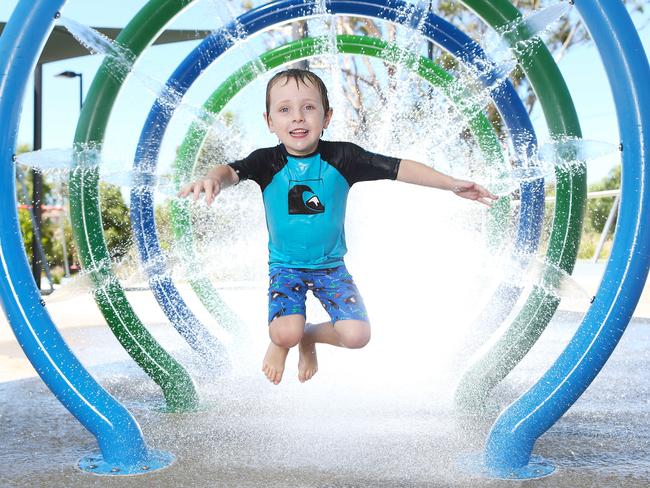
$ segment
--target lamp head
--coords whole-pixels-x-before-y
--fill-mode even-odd
[[[72,71],[65,71],[55,75],[57,77],[74,78],[82,75],[79,73]]]

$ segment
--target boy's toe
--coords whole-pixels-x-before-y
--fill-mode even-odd
[[[273,383],[277,385],[278,384],[280,383],[281,379],[281,374],[279,371],[275,370],[274,372],[273,379]]]

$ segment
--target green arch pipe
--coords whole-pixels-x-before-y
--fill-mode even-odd
[[[112,273],[110,256],[103,236],[99,200],[99,169],[72,171],[69,178],[70,212],[73,232],[83,267],[89,272],[94,285],[93,293],[96,302],[113,333],[132,358],[162,389],[168,409],[172,411],[181,411],[195,408],[198,403],[198,396],[192,379],[181,365],[161,347],[146,329],[133,310],[118,280]],[[110,70],[110,59],[106,59],[102,64],[90,88],[77,125],[74,141],[77,148],[101,147],[111,110],[127,73],[114,74]],[[118,36],[117,42],[128,49],[137,57],[153,42],[167,23],[194,0],[150,0],[138,13]]]
[[[505,166],[500,144],[490,123],[481,111],[481,107],[469,105],[461,96],[462,90],[457,90],[456,79],[428,58],[417,56],[396,46],[375,38],[349,35],[338,35],[336,43],[338,53],[371,56],[390,62],[401,61],[412,71],[434,86],[441,88],[444,93],[458,108],[465,118],[488,164]],[[233,97],[251,82],[262,74],[260,70],[269,71],[284,64],[326,53],[321,48],[327,44],[321,38],[306,38],[283,45],[265,53],[256,60],[248,63],[236,71],[221,84],[210,97],[203,107],[206,112],[219,113]],[[192,234],[190,203],[185,200],[172,200],[171,222],[175,238],[179,245],[183,263],[189,277],[196,268]],[[194,122],[180,147],[174,165],[174,180],[177,186],[192,179],[194,165],[208,131],[203,126]],[[231,314],[208,278],[189,279],[193,289],[205,307],[225,326]],[[506,230],[509,210],[509,198],[502,198],[491,210],[491,241],[500,242]]]
[[[480,412],[489,393],[519,362],[536,342],[554,314],[561,300],[547,289],[557,286],[557,274],[551,269],[542,276],[542,284],[533,288],[521,310],[491,348],[473,362],[463,374],[456,391],[456,404],[465,411]],[[536,41],[532,52],[517,53],[518,60],[536,93],[543,109],[551,137],[582,137],[577,115],[566,84],[551,54],[541,42]],[[573,270],[576,261],[586,203],[586,168],[569,172],[558,169],[556,173],[557,186],[555,215],[546,258],[546,262],[570,274]],[[462,0],[491,26],[497,29],[522,18],[520,12],[506,0]],[[511,45],[526,38],[526,33],[519,30],[505,37]]]

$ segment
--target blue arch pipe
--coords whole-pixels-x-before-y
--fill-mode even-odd
[[[498,477],[526,470],[536,440],[566,412],[587,388],[600,371],[616,346],[627,326],[637,304],[647,278],[650,265],[650,105],[650,66],[637,32],[622,1],[608,0],[575,0],[575,4],[599,51],[608,76],[615,102],[621,140],[623,145],[621,201],[613,248],[595,299],[570,343],[542,378],[500,415],[492,428],[487,440],[484,459],[489,470]]]
[[[150,187],[134,187],[131,192],[131,210],[133,234],[136,238],[142,262],[145,263],[145,268],[149,281],[149,285],[167,317],[177,331],[194,350],[206,360],[225,368],[228,363],[228,355],[225,347],[208,329],[205,325],[198,320],[190,309],[185,303],[178,290],[173,284],[163,259],[162,249],[153,255],[148,250],[145,243],[151,239],[150,235],[152,228],[142,225],[155,219],[153,201]],[[151,205],[145,205],[147,201],[151,201]],[[155,223],[153,228],[155,232]]]
[[[126,409],[95,381],[70,350],[47,312],[31,273],[23,247],[15,203],[15,168],[14,157],[19,119],[28,79],[36,64],[37,59],[53,26],[57,12],[64,4],[66,0],[22,0],[15,8],[0,39],[0,120],[3,128],[0,132],[0,204],[3,209],[0,227],[0,300],[19,344],[42,379],[59,400],[97,440],[104,461],[124,472],[141,467],[137,464],[150,460],[152,452],[147,447],[137,422]]]
[[[191,85],[206,68],[230,47],[243,31],[246,37],[271,26],[311,15],[316,2],[297,0],[280,0],[263,5],[246,13],[210,35],[185,58],[166,83],[166,88],[181,96],[185,94]],[[154,213],[153,193],[151,187],[143,186],[131,190],[131,214],[135,238],[143,265],[149,274],[152,290],[164,311],[177,328],[199,323],[171,280],[164,272],[164,255],[157,237]],[[536,145],[535,134],[526,110],[510,82],[496,83],[498,75],[494,69],[483,74],[482,81],[486,86],[497,86],[491,90],[494,102],[511,133],[515,147],[530,156]],[[522,184],[520,215],[515,245],[516,253],[531,255],[538,247],[544,210],[544,185],[541,179]],[[452,25],[436,15],[429,13],[423,25],[423,35],[483,73],[488,60],[479,45]],[[134,161],[134,173],[154,174],[161,142],[173,113],[160,97],[155,102],[147,118],[141,134]],[[335,14],[347,14],[378,18],[398,23],[405,23],[404,11],[414,7],[399,0],[341,0],[327,2],[328,10]],[[507,294],[502,287],[498,293],[518,297],[517,290],[510,288]],[[411,16],[410,25],[416,25],[420,22]]]

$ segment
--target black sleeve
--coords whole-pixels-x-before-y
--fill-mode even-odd
[[[262,148],[254,151],[246,157],[228,164],[237,174],[240,181],[250,179],[259,184],[262,190],[265,188],[282,165],[282,157],[277,148]]]
[[[347,180],[350,186],[357,182],[378,180],[383,179],[396,179],[401,159],[382,155],[368,151],[355,144],[347,142],[331,142],[324,145],[322,153],[323,158],[331,165],[335,166]]]

